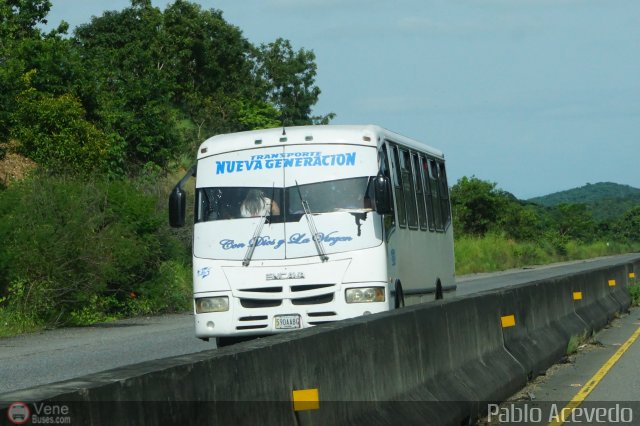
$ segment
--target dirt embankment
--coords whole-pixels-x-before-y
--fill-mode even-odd
[[[8,186],[13,182],[21,180],[31,171],[37,167],[36,163],[27,158],[15,153],[8,152],[4,158],[0,159],[0,186]]]

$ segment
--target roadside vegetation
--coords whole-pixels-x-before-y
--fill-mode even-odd
[[[627,205],[621,204],[616,212],[609,206],[610,218],[600,222],[595,219],[590,205],[561,203],[553,206],[544,206],[520,200],[508,193],[499,189],[496,184],[473,177],[462,177],[451,189],[456,258],[456,271],[458,275],[493,271],[572,260],[578,260],[623,253],[640,251],[640,204]]]
[[[188,311],[191,306],[191,235],[188,227],[178,230],[168,228],[167,201],[170,188],[191,164],[197,146],[209,135],[275,126],[328,123],[334,115],[312,116],[312,109],[319,97],[313,51],[295,50],[286,39],[254,47],[237,28],[225,22],[221,13],[184,1],[175,1],[163,11],[152,6],[150,0],[131,0],[131,7],[103,14],[69,33],[65,22],[46,35],[41,29],[51,5],[49,0],[24,0],[18,3],[0,0],[0,151],[0,337],[53,327],[78,326],[133,316]],[[464,176],[451,189],[456,244],[456,265],[458,275],[635,251],[640,248],[640,208],[635,204],[602,223],[582,204],[545,206],[521,201],[489,182]]]
[[[632,306],[640,306],[640,280],[637,276],[635,277],[630,279],[629,286],[629,291],[631,299],[631,302]]]

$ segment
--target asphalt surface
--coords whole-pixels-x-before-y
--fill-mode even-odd
[[[100,324],[88,327],[52,330],[0,339],[0,393],[51,383],[82,376],[88,374],[156,359],[198,352],[215,348],[215,341],[204,342],[194,337],[193,315],[188,314],[181,314],[156,317],[132,319]]]

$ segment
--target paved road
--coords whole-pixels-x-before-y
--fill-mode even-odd
[[[204,342],[194,337],[193,322],[193,315],[181,314],[158,317],[133,319],[101,324],[89,327],[52,330],[9,338],[0,339],[0,393],[6,392],[82,376],[87,374],[146,361],[197,352],[216,348],[215,343]]]
[[[88,374],[151,360],[215,349],[215,342],[204,342],[194,337],[192,316],[187,314],[126,320],[89,327],[54,330],[14,337],[0,339],[0,394],[7,392],[78,377]],[[538,267],[526,270],[515,270],[491,274],[481,274],[459,278],[458,295],[462,295],[578,271],[586,267],[611,265],[640,258],[637,254],[600,259],[587,262],[572,262],[567,264]]]

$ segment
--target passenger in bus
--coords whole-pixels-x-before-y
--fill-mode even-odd
[[[240,213],[242,217],[256,217],[265,216],[271,214],[276,216],[280,214],[280,209],[276,201],[266,197],[260,190],[254,189],[248,190],[248,192],[240,208]]]

